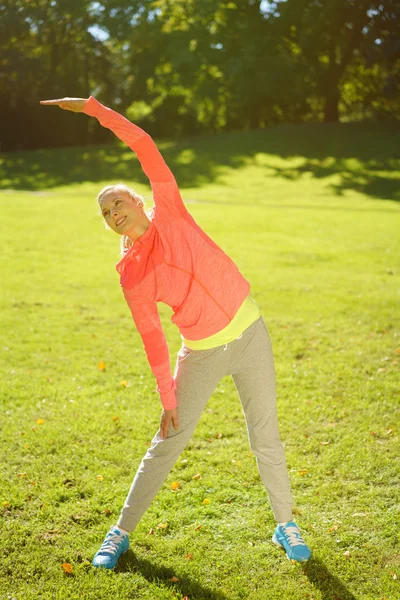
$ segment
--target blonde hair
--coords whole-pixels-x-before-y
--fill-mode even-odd
[[[136,201],[136,204],[144,209],[145,208],[144,197],[140,195],[132,188],[123,183],[118,183],[116,184],[108,185],[103,188],[98,194],[96,199],[98,204],[99,209],[98,213],[101,217],[102,215],[100,208],[100,202],[103,196],[107,193],[115,189],[127,192],[132,199]],[[120,251],[122,258],[128,250],[133,244],[132,240],[126,235],[122,235],[120,242]],[[106,222],[105,223],[105,229],[111,229]]]

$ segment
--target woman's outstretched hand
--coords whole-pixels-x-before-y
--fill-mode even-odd
[[[172,420],[175,431],[178,429],[178,412],[177,408],[168,410],[164,409],[163,410],[160,421],[160,428],[162,440],[166,438],[168,434],[168,431],[171,420]]]
[[[54,105],[58,106],[63,109],[75,112],[82,112],[83,109],[88,99],[78,98],[65,97],[65,98],[53,100],[48,100],[40,101],[40,104],[45,105]]]

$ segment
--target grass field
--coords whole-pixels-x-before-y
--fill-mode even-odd
[[[275,522],[249,446],[240,402],[231,379],[225,377],[214,392],[191,441],[131,537],[131,548],[113,572],[95,570],[90,564],[110,525],[116,522],[134,474],[158,426],[161,404],[140,338],[122,294],[114,264],[119,260],[119,237],[104,228],[93,198],[102,185],[123,180],[147,196],[147,208],[152,206],[150,189],[134,154],[117,142],[110,146],[56,149],[0,155],[1,255],[0,389],[2,409],[0,523],[1,531],[0,600],[119,600],[138,598],[146,600],[303,600],[393,600],[400,597],[399,495],[400,231],[400,160],[397,128],[375,124],[308,125],[160,142],[160,148],[176,176],[189,211],[204,230],[231,256],[251,284],[252,297],[258,302],[274,346],[280,426],[295,500],[295,518],[314,554],[308,564],[291,564],[271,540]],[[170,321],[172,308],[158,305],[170,350],[172,370],[181,344],[178,331]],[[170,485],[177,480],[182,487],[174,491]]]

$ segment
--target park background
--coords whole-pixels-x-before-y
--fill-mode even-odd
[[[284,2],[160,0],[151,2],[48,0],[10,0],[0,6],[0,162],[1,318],[0,327],[1,475],[0,524],[1,531],[0,600],[66,599],[225,600],[394,600],[399,594],[399,323],[400,75],[399,8],[395,1],[301,0]],[[157,428],[161,407],[141,341],[120,290],[115,264],[120,259],[118,238],[103,227],[94,198],[103,185],[123,181],[145,196],[147,209],[152,207],[151,190],[134,154],[93,118],[39,105],[39,100],[90,94],[150,132],[176,177],[188,209],[202,228],[231,256],[247,279],[271,335],[276,366],[279,420],[295,501],[295,518],[314,553],[307,565],[291,564],[270,539],[275,525],[248,441],[239,399],[230,378],[224,378],[213,394],[192,439],[131,538],[131,549],[113,572],[100,572],[90,562],[110,525],[115,522],[134,474]],[[173,368],[181,342],[168,306],[159,305]]]

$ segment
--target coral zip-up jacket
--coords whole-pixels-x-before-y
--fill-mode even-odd
[[[143,130],[116,112],[106,107],[90,96],[83,109],[84,114],[96,117],[101,125],[110,129],[137,154],[143,170],[151,184],[154,202],[148,229],[129,249],[116,266],[123,292],[142,340],[151,369],[157,381],[157,387],[164,410],[177,407],[175,393],[176,385],[171,373],[168,347],[157,308],[157,302],[162,302],[172,307],[174,313],[171,320],[179,329],[183,337],[189,340],[200,340],[216,333],[228,325],[249,293],[250,285],[232,260],[197,224],[184,205],[175,179],[151,137]]]

